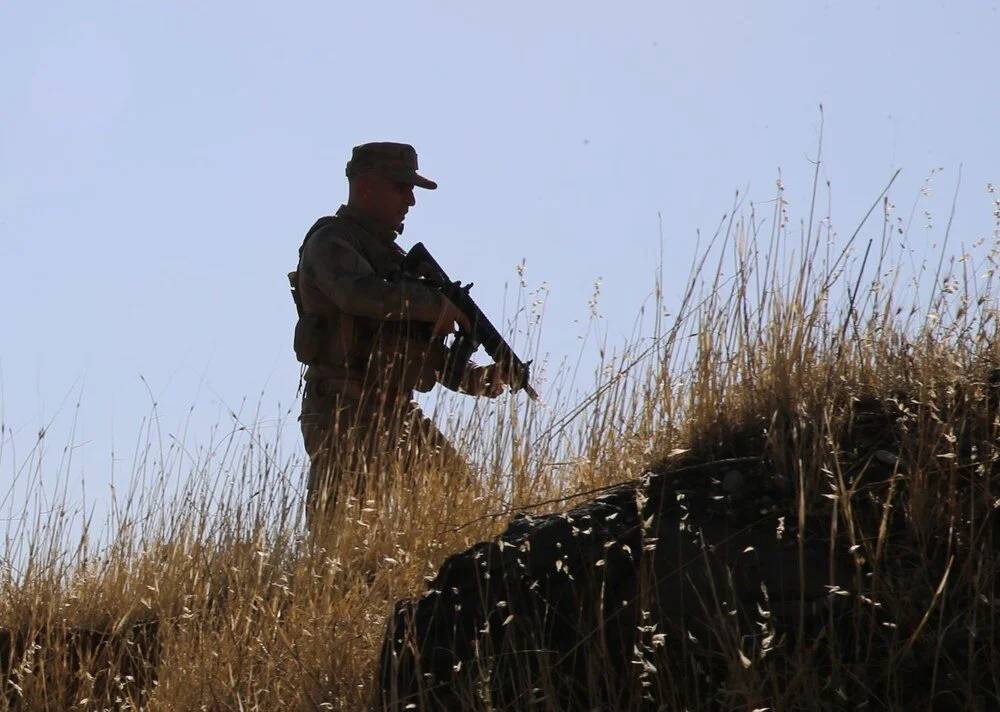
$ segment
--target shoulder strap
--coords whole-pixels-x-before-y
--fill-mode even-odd
[[[308,232],[302,244],[299,249],[299,265],[301,265],[301,258],[305,247],[310,238],[332,226],[336,218],[328,216],[319,219]],[[374,272],[378,272],[373,262],[358,245],[340,236],[335,236],[332,241],[350,250],[360,257],[369,267]]]
[[[299,258],[297,264],[296,269],[287,274],[291,293],[300,320],[304,315],[304,310],[301,299],[301,258],[306,244],[313,235],[321,231],[330,225],[334,219],[332,216],[325,216],[318,219],[308,231],[299,249]]]

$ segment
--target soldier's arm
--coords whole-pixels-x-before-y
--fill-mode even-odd
[[[374,273],[363,257],[346,244],[318,236],[307,242],[303,251],[300,268],[307,280],[346,313],[381,320],[398,320],[409,319],[434,323],[438,319],[446,302],[441,295],[421,282],[412,279],[386,280]]]

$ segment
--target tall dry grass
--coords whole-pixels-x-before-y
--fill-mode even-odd
[[[799,525],[820,515],[839,533],[849,532],[858,561],[856,587],[830,595],[850,599],[857,627],[850,656],[827,648],[822,663],[800,651],[782,659],[770,648],[720,651],[738,663],[708,691],[694,681],[660,678],[649,690],[663,710],[712,705],[737,709],[829,709],[862,695],[874,706],[904,705],[908,671],[929,659],[932,686],[960,706],[997,704],[999,666],[991,645],[997,634],[994,521],[998,501],[996,423],[990,376],[997,363],[995,287],[1000,235],[953,258],[909,264],[908,227],[883,194],[853,232],[837,237],[814,192],[809,213],[793,224],[780,187],[767,212],[738,200],[695,261],[683,292],[667,313],[666,285],[658,277],[631,342],[614,350],[603,342],[592,388],[581,396],[572,390],[567,364],[549,368],[542,406],[512,397],[464,408],[445,396],[434,413],[479,473],[476,486],[460,485],[431,461],[416,470],[379,472],[362,502],[343,492],[327,533],[317,541],[303,535],[301,460],[286,455],[258,427],[236,420],[197,451],[160,438],[152,425],[137,454],[130,488],[116,495],[106,526],[70,521],[58,507],[8,530],[0,579],[1,709],[101,710],[105,709],[195,710],[362,709],[373,699],[373,668],[392,601],[417,593],[447,555],[496,534],[513,511],[564,508],[590,490],[637,477],[649,468],[668,469],[681,452],[689,461],[760,452],[786,482]],[[854,431],[859,404],[883,414],[876,445],[896,462],[890,477],[873,483],[844,467],[858,456]],[[527,294],[516,309],[521,345],[537,352],[541,318],[535,294]]]

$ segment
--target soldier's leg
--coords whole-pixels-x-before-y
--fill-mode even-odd
[[[338,478],[335,466],[335,454],[333,450],[333,430],[335,399],[325,396],[314,383],[307,383],[303,398],[301,415],[299,419],[305,449],[310,460],[309,470],[306,482],[305,510],[307,526],[312,530],[317,510],[326,510],[331,496],[331,491],[335,491]]]
[[[308,384],[303,402],[301,425],[305,447],[311,461],[306,490],[306,517],[308,526],[313,529],[317,520],[329,518],[336,504],[339,490],[346,486],[352,493],[356,493],[367,464],[367,453],[370,448],[367,423],[357,403],[338,393],[331,393],[319,384]]]
[[[362,499],[374,493],[372,477],[391,464],[385,457],[391,437],[387,420],[381,417],[363,398],[359,401],[339,392],[332,397],[320,399],[320,405],[315,409],[306,409],[304,400],[303,433],[311,459],[308,493],[307,522],[327,521],[332,515],[340,493]],[[310,415],[318,409],[316,417],[306,417],[306,410]]]

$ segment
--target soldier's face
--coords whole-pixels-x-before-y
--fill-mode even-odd
[[[395,227],[402,224],[410,207],[415,206],[414,185],[397,181],[375,173],[370,173],[363,176],[360,195],[364,203],[365,211],[378,222],[388,227]]]
[[[387,197],[386,201],[387,207],[391,205],[394,212],[395,221],[393,224],[401,224],[404,220],[409,208],[415,205],[414,186],[405,182],[393,181],[388,181],[390,185],[387,190],[392,196],[391,198]]]

